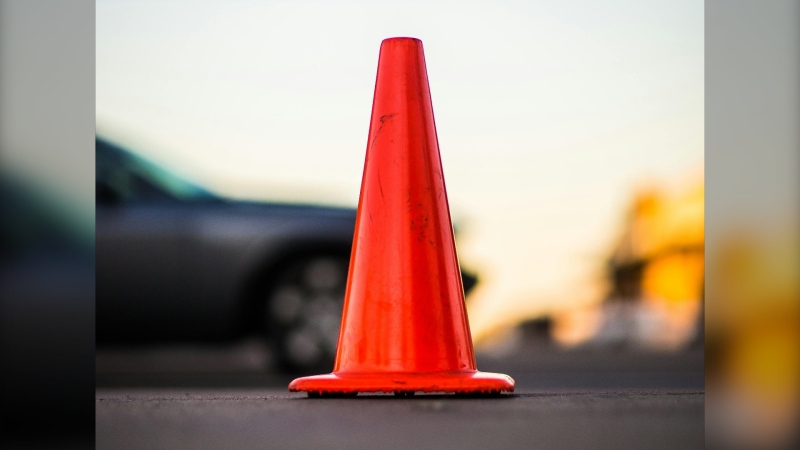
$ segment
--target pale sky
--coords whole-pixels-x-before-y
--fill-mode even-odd
[[[294,1],[290,2],[163,0],[97,1],[96,20],[96,95],[98,132],[140,151],[144,155],[226,196],[268,199],[285,199],[356,206],[358,200],[380,42],[386,37],[409,36],[423,40],[446,183],[454,220],[464,229],[458,242],[462,264],[480,273],[481,285],[469,302],[474,335],[515,313],[526,315],[583,301],[594,292],[585,281],[598,271],[635,187],[652,182],[679,183],[702,171],[704,138],[704,7],[702,1],[638,1],[456,2]]]

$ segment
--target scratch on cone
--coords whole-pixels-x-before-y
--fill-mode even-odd
[[[440,156],[422,44],[421,40],[410,38],[391,38],[383,41],[381,47],[367,149],[334,373],[295,379],[289,386],[289,391],[306,391],[310,396],[386,392],[408,395],[418,392],[495,393],[514,390],[514,381],[507,375],[478,372],[475,363]]]

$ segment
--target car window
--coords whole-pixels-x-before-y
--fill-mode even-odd
[[[118,146],[101,139],[96,139],[96,200],[98,205],[210,201],[217,197],[201,187],[189,182],[159,166]]]

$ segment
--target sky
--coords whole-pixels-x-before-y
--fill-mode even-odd
[[[274,199],[356,206],[358,200],[380,42],[386,37],[409,36],[423,40],[442,160],[452,214],[459,229],[458,247],[461,264],[477,272],[482,280],[470,300],[470,320],[475,336],[511,317],[530,316],[596,299],[601,293],[596,280],[636,188],[653,184],[682,185],[702,176],[704,154],[704,4],[699,1],[468,1],[460,2],[280,1],[98,0],[96,10],[96,112],[98,132],[221,194],[239,198]]]

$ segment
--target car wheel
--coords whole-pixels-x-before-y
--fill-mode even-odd
[[[279,272],[267,293],[266,304],[267,332],[272,336],[278,361],[283,369],[295,373],[323,372],[332,370],[338,340],[348,268],[348,258],[340,256],[321,255],[297,259],[289,263]]]

